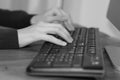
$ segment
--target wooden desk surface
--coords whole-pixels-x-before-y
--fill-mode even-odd
[[[35,77],[27,75],[25,71],[27,66],[35,55],[36,55],[39,48],[39,46],[34,46],[34,47],[22,49],[14,50],[0,50],[0,80],[93,80],[93,77],[92,79],[90,78],[91,79],[87,78],[66,78],[50,77]],[[105,60],[106,71],[105,76],[102,80],[116,80],[120,80],[120,72],[116,71],[112,66],[107,55],[108,54],[104,54]],[[98,78],[97,80],[101,80],[101,79]]]
[[[39,49],[39,46],[35,46],[33,47],[24,49],[12,50],[0,50],[0,80],[88,80],[88,78],[81,78],[83,79],[77,78],[66,78],[50,77],[35,77],[27,75],[25,71],[26,71],[26,68],[32,59],[37,53]],[[93,80],[93,78],[91,79]],[[90,78],[89,80],[91,80]]]
[[[62,78],[58,77],[60,78],[56,77],[35,77],[27,75],[25,71],[26,71],[26,68],[32,59],[37,53],[40,47],[40,44],[35,44],[31,46],[30,46],[27,48],[20,49],[14,50],[0,50],[0,80],[93,80],[95,79],[91,78]],[[94,80],[96,80],[120,80],[120,72],[119,72],[113,68],[113,67],[106,53],[104,53],[104,57],[105,61],[106,72],[104,77],[105,78],[101,79],[100,78]],[[110,41],[110,40],[106,39],[106,40]],[[111,41],[110,43],[111,45],[112,40]],[[107,41],[105,42],[104,40],[105,44]],[[104,35],[103,37],[105,37]]]

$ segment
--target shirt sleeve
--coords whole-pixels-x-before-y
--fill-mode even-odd
[[[0,49],[12,49],[19,48],[18,39],[18,37],[16,29],[11,28],[3,27],[0,26]]]
[[[0,26],[4,26],[13,28],[18,29],[26,27],[30,25],[31,25],[30,23],[30,19],[35,15],[29,14],[24,11],[17,10],[13,11],[0,9]]]
[[[13,11],[0,9],[0,49],[12,49],[19,48],[18,37],[17,29],[23,28],[28,26],[32,24],[30,24],[30,19],[35,15],[31,15],[23,11]]]

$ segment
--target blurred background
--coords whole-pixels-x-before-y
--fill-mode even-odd
[[[23,10],[31,14],[40,14],[45,11],[51,8],[58,7],[60,7],[64,9],[64,11],[71,15],[72,18],[75,23],[88,27],[96,27],[100,28],[101,31],[109,34],[111,33],[110,30],[109,26],[106,26],[106,20],[107,20],[106,16],[110,0],[0,0],[0,8],[4,9],[15,10]]]

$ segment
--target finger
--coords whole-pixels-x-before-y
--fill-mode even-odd
[[[70,27],[70,31],[72,31],[76,28],[73,26],[73,22],[71,16],[69,14],[69,18],[66,22],[70,25],[67,26]]]
[[[68,42],[71,43],[73,40],[71,36],[68,32],[67,30],[63,29],[60,30],[55,33],[60,36]]]
[[[59,16],[44,16],[42,17],[37,17],[33,19],[32,19],[31,23],[34,24],[39,22],[40,21],[49,22],[50,23],[59,22],[63,22],[67,20],[65,17]]]
[[[60,8],[58,8],[58,10],[61,15],[61,16],[68,17],[67,13],[66,13]]]
[[[49,28],[45,29],[48,31],[45,31],[49,34],[57,34],[58,35],[65,40],[70,43],[73,41],[72,37],[71,36],[67,30],[62,26],[59,24],[55,24],[51,23],[53,24],[49,25]]]
[[[67,14],[61,9],[60,11],[63,16],[66,17],[67,20],[64,22],[65,26],[68,30],[73,31],[74,30],[74,26],[72,24],[72,20],[71,16]]]
[[[58,39],[55,37],[51,35],[45,35],[43,39],[43,40],[54,43],[58,45],[64,46],[68,44],[67,43],[59,39]]]
[[[62,15],[59,10],[58,8],[53,8],[55,9],[51,9],[45,14],[48,16],[61,16]]]
[[[47,18],[43,20],[46,22],[48,22],[52,23],[57,22],[61,22],[66,21],[66,18],[61,16],[47,16],[49,17],[45,17]]]
[[[55,24],[55,23],[44,23],[42,25],[46,25],[44,26],[44,29],[42,29],[42,30],[40,29],[40,32],[46,33],[46,34],[56,34],[58,35],[67,41],[67,42],[71,43],[73,40],[70,34],[69,33],[62,25],[58,24],[57,23]],[[37,24],[39,26],[39,24]],[[40,23],[41,24],[41,23]],[[40,28],[40,27],[39,28]]]
[[[53,23],[51,22],[55,23],[53,22],[59,22],[57,23],[61,22],[59,23],[63,22],[61,23],[65,25],[63,26],[66,27],[69,31],[73,31],[74,29],[74,25],[73,27],[71,20],[70,22],[70,17],[69,19],[66,17],[62,15],[63,16],[59,15],[60,16],[56,15],[58,16],[47,16],[46,20],[45,18],[44,21],[49,22]]]
[[[71,43],[73,40],[70,34],[62,25],[58,24],[54,24],[53,28],[51,28],[51,32],[48,32],[52,34],[57,34],[58,35],[64,39],[68,42]]]
[[[69,21],[65,21],[64,24],[65,27],[70,31],[74,31],[74,27]]]

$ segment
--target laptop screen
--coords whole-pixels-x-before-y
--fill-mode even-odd
[[[108,10],[107,17],[116,28],[120,31],[120,0],[110,0],[109,9]]]

